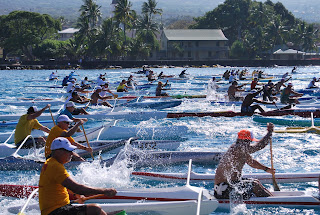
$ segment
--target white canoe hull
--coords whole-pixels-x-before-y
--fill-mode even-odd
[[[242,204],[243,203],[246,204],[246,207],[267,207],[272,206],[270,207],[279,206],[297,208],[319,208],[320,204],[320,200],[302,191],[276,191],[271,193],[275,196],[265,197],[253,197],[248,200],[243,200]],[[228,199],[218,199],[219,205],[219,209],[225,209],[229,210],[230,208],[230,200]]]
[[[124,210],[129,214],[131,213],[142,214],[148,214],[171,215],[183,214],[184,215],[195,215],[197,211],[197,201],[193,200],[188,201],[183,201],[161,202],[149,202],[127,203],[100,204],[98,205],[107,213],[115,211]],[[207,215],[211,213],[216,210],[218,204],[216,200],[205,200],[201,201],[201,205],[200,212],[201,215]],[[40,214],[39,204],[33,204],[27,208],[26,212],[31,211],[39,211]],[[13,207],[9,208],[8,212],[17,214],[22,206],[20,207]]]
[[[320,172],[315,172],[313,173],[276,173],[275,176],[277,183],[293,183],[302,182],[300,183],[319,181]],[[168,173],[158,172],[160,173],[154,172],[132,172],[132,175],[152,180],[165,181],[187,181],[187,173]],[[272,175],[268,173],[250,173],[246,174],[242,174],[244,178],[252,178],[259,179],[261,183],[268,184],[272,184]],[[200,181],[210,182],[214,183],[215,174],[202,174],[191,172],[190,181],[195,182],[202,182]]]
[[[122,154],[119,154],[119,159],[124,159],[128,159],[128,163],[132,165],[137,168],[144,167],[149,167],[163,165],[174,165],[184,163],[188,163],[191,158],[194,164],[203,165],[217,165],[223,154],[224,153],[216,152],[194,152],[172,151],[141,151],[137,153],[133,152],[126,152],[126,157],[124,158],[122,156]],[[112,165],[114,161],[118,158],[116,155],[115,157],[102,161],[106,165]]]
[[[140,150],[176,150],[180,145],[180,141],[172,140],[135,140],[130,143],[131,146]],[[104,142],[110,142],[110,139],[109,141],[105,141],[100,140],[96,141],[90,141],[90,144],[93,146],[102,144],[103,146]],[[125,146],[121,147],[120,147],[109,152],[112,153],[117,153]]]
[[[127,139],[131,137],[137,137],[140,139],[149,140],[158,139],[156,140],[163,139],[180,139],[188,132],[188,128],[185,126],[166,126],[151,128],[128,127],[127,127],[109,126],[104,129],[101,134],[99,138],[100,140],[121,139]]]

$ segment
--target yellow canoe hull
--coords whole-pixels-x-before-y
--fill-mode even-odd
[[[276,130],[273,132],[278,133],[313,133],[320,134],[320,127],[311,127],[307,128],[299,127],[291,127],[287,128],[283,130]]]

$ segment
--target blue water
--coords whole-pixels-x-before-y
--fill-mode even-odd
[[[266,133],[266,125],[253,122],[252,117],[215,118],[206,117],[202,118],[195,118],[150,120],[141,122],[134,122],[118,121],[119,125],[123,126],[154,127],[160,125],[186,125],[189,131],[184,137],[188,138],[177,150],[184,151],[213,151],[224,152],[236,139],[238,131],[244,128],[251,130],[257,139],[263,137]],[[273,134],[273,150],[274,164],[277,172],[311,172],[320,171],[319,163],[320,159],[320,136],[313,134]],[[22,114],[26,112],[27,107],[5,106],[1,104],[1,100],[14,101],[18,98],[32,97],[53,98],[45,92],[55,92],[60,89],[40,88],[27,87],[33,85],[48,85],[53,83],[41,82],[24,82],[31,80],[46,80],[52,71],[48,70],[15,70],[1,70],[0,75],[1,79],[0,86],[0,114],[17,113]],[[130,177],[131,168],[127,168],[124,163],[120,162],[109,168],[103,168],[96,164],[84,165],[75,170],[70,171],[76,181],[92,186],[111,187],[119,188],[180,186],[184,184],[147,181]],[[282,207],[248,208],[244,205],[241,205],[231,212],[235,214],[320,214],[320,211],[312,209],[293,209]],[[0,176],[0,183],[38,185],[39,171],[1,171]],[[112,69],[108,70],[76,70],[78,81],[86,76],[95,81],[100,73],[107,73],[108,82],[117,82],[140,69]],[[204,100],[186,100],[179,106],[167,111],[210,111],[233,110],[238,111],[240,107],[214,106]],[[319,76],[320,67],[311,66],[309,67],[298,67],[298,73],[294,74],[292,82],[295,89],[305,88],[313,76]],[[187,93],[196,95],[206,94],[206,90],[187,90],[192,88],[205,86],[209,80],[190,80],[186,83],[171,83],[172,91],[168,91],[171,95]],[[191,77],[222,74],[227,68],[188,68],[187,72]],[[317,183],[305,183],[303,184],[280,184],[281,190],[306,190],[311,193],[318,194]],[[141,171],[187,172],[187,165],[167,166],[165,164],[155,168],[150,167],[137,169]],[[25,199],[18,200],[11,198],[0,197],[0,214],[11,214],[6,211],[8,207],[21,205],[25,203]],[[252,156],[265,165],[270,166],[270,158],[269,147],[265,148]],[[272,68],[258,68],[269,74],[283,74],[291,71],[292,67],[276,67]],[[153,70],[157,73],[163,71],[165,75],[178,75],[183,68],[157,68]],[[203,166],[193,165],[193,171],[200,173],[214,173],[216,166]],[[211,190],[213,185],[209,183],[194,184]],[[60,79],[69,74],[70,70],[59,70]],[[245,165],[244,172],[262,172]],[[85,125],[86,128],[95,126],[103,122],[91,122]],[[29,92],[43,92],[43,96],[25,94]],[[229,214],[229,211],[217,211],[213,214]],[[11,128],[0,128],[0,132],[13,130]],[[144,79],[141,75],[134,74],[137,80]],[[257,68],[248,68],[250,73]],[[266,185],[271,190],[273,185]],[[275,128],[284,128],[282,125]],[[37,200],[32,200],[33,204]],[[111,155],[102,155],[106,157]],[[153,90],[150,95],[154,94]],[[176,89],[183,88],[183,90]]]

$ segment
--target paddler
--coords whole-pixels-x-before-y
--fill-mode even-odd
[[[127,88],[133,88],[131,87],[126,85],[127,81],[123,79],[120,83],[118,87],[117,88],[117,92],[128,92]]]
[[[51,155],[51,145],[53,140],[58,137],[65,137],[70,141],[72,145],[79,149],[85,150],[91,153],[92,152],[92,148],[82,145],[74,140],[71,136],[78,130],[79,126],[84,124],[85,120],[80,119],[74,126],[69,129],[69,125],[73,122],[67,115],[60,115],[57,119],[57,125],[54,126],[50,131],[46,141],[45,148],[45,157],[48,159]],[[79,154],[74,153],[73,158],[73,160],[78,161],[84,161],[84,159],[78,155]]]
[[[63,137],[58,137],[53,140],[50,147],[51,153],[51,157],[47,159],[41,170],[39,184],[39,204],[42,215],[61,215],[66,214],[70,215],[83,214],[92,214],[107,215],[97,204],[74,205],[70,202],[68,190],[72,191],[74,196],[79,199],[84,197],[79,195],[90,195],[103,194],[108,197],[114,197],[117,192],[114,188],[100,188],[90,187],[86,185],[80,184],[72,179],[70,175],[65,169],[64,164],[68,163],[74,155],[73,150],[77,148],[69,142],[69,140]],[[118,213],[119,211],[115,212],[107,213],[111,215]]]
[[[96,87],[94,92],[91,96],[91,105],[95,105],[95,106],[100,104],[106,106],[113,108],[113,106],[109,103],[107,101],[99,102],[97,101],[100,99],[102,100],[114,98],[111,96],[107,96],[103,97],[99,94],[102,92],[102,88],[103,87],[99,86],[97,87]]]
[[[241,113],[246,113],[244,114],[251,115],[255,113],[253,112],[257,109],[262,113],[264,113],[265,112],[261,106],[257,104],[253,105],[252,105],[255,101],[256,103],[269,104],[275,104],[275,102],[268,102],[259,100],[255,98],[263,89],[262,89],[258,91],[256,90],[252,90],[247,94],[242,103],[241,108]]]
[[[33,106],[28,108],[27,113],[21,116],[17,125],[15,131],[14,141],[17,147],[19,147],[26,137],[31,134],[32,129],[37,129],[45,132],[47,133],[51,132],[49,128],[40,124],[38,120],[36,118],[40,116],[45,110],[51,106],[49,103],[48,105],[38,111],[36,106]],[[46,141],[43,137],[35,137],[34,139],[35,141],[36,147],[39,148],[44,146]],[[22,147],[23,148],[30,148],[34,147],[32,138],[30,136],[26,141]]]
[[[250,179],[242,178],[242,170],[245,164],[247,164],[253,168],[262,170],[271,174],[272,174],[276,171],[262,164],[253,158],[251,154],[260,150],[266,147],[272,138],[272,133],[275,126],[271,123],[267,123],[267,133],[260,141],[254,138],[252,133],[247,130],[243,130],[239,131],[237,141],[233,144],[232,144],[225,154],[224,154],[219,163],[215,174],[214,195],[217,199],[228,199],[231,197],[241,195],[243,199],[249,199],[253,194],[257,197],[267,197],[273,195],[256,179]],[[257,142],[252,145],[252,141]]]
[[[168,83],[168,79],[164,85],[160,80],[158,83],[156,90],[156,96],[170,96],[166,93],[162,93],[162,90],[167,90],[169,89],[164,89],[165,85],[166,87]]]
[[[78,115],[83,114],[88,115],[89,113],[83,108],[77,108],[73,101],[68,101],[65,105],[65,109],[58,115],[66,115],[75,122],[77,122],[81,119],[77,118],[76,118],[72,115]],[[87,121],[87,119],[83,119],[86,121]]]
[[[243,97],[238,97],[234,94],[237,92],[245,91],[242,89],[240,89],[243,85],[238,86],[238,85],[237,81],[233,81],[231,85],[228,89],[227,94],[228,92],[229,101],[238,101],[243,100]]]
[[[320,80],[315,77],[313,77],[313,78],[310,82],[307,88],[307,89],[318,88],[319,88],[316,84],[315,86],[315,82],[319,82]]]
[[[49,77],[49,81],[56,80],[58,79],[56,74],[53,72],[52,72]]]
[[[299,97],[303,96],[303,93],[294,92],[292,83],[289,83],[287,87],[286,88],[282,90],[280,98],[281,103],[286,104],[299,104],[300,102],[298,100]],[[295,96],[290,96],[293,94]]]

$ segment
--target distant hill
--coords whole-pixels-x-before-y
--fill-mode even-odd
[[[5,0],[0,0],[0,15],[4,15],[16,10],[22,10],[49,14],[55,18],[62,16],[69,20],[75,20],[79,15],[79,9],[83,2],[82,0],[15,0],[11,1]],[[222,4],[224,0],[196,0],[198,1],[190,0],[158,0],[158,7],[163,9],[163,20],[183,16],[189,16],[193,17],[202,16],[206,12],[214,9],[218,4]],[[320,9],[319,0],[280,0],[288,10],[292,12],[297,18],[300,18],[308,22],[320,22],[320,16],[318,16]],[[97,0],[98,5],[102,6],[101,10],[104,18],[108,17],[112,14],[111,0]],[[145,1],[141,0],[131,0],[134,9],[139,13],[141,9],[141,5]]]

